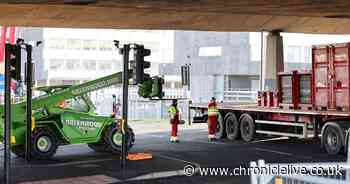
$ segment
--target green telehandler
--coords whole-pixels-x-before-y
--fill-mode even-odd
[[[69,86],[57,86],[43,87],[36,89],[46,94],[33,98],[32,103],[33,114],[32,123],[32,140],[31,157],[38,159],[47,159],[53,156],[56,152],[58,146],[72,144],[80,144],[84,143],[94,150],[100,152],[109,152],[118,153],[121,151],[122,133],[125,133],[127,141],[127,149],[129,149],[134,145],[135,137],[133,131],[130,127],[120,128],[124,125],[121,120],[117,120],[113,117],[99,116],[95,111],[95,107],[92,102],[87,93],[94,91],[113,85],[122,83],[122,71],[111,75],[87,82],[82,84]],[[19,157],[25,157],[26,127],[26,102],[24,101],[18,103],[12,104],[11,117],[12,117],[11,136],[11,151]],[[3,141],[4,119],[4,106],[0,106],[0,141]]]

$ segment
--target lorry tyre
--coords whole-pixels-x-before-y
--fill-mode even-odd
[[[254,119],[248,114],[243,114],[240,119],[240,131],[242,139],[246,142],[249,142],[253,140],[255,136],[255,126]]]
[[[25,146],[21,145],[17,145],[15,146],[11,146],[11,152],[15,154],[17,157],[24,158],[25,156]]]
[[[122,149],[122,133],[119,127],[109,127],[105,133],[105,141],[108,145],[109,147],[108,151],[115,153],[120,153]],[[128,127],[126,133],[127,146],[127,150],[131,149],[131,148],[134,144],[135,140],[135,136],[133,131],[132,129]]]
[[[233,113],[228,113],[225,117],[225,126],[227,138],[232,141],[237,139],[238,137],[239,139],[240,132],[239,127],[239,123],[235,114]]]
[[[327,126],[324,131],[322,136],[323,140],[323,146],[327,153],[331,155],[335,155],[341,152],[341,148],[342,150],[344,143],[343,145],[342,138],[342,134],[336,127],[332,126]]]
[[[55,154],[58,147],[58,145],[55,134],[49,129],[46,129],[41,128],[34,130],[34,131],[32,135],[32,142],[33,146],[32,151],[32,157],[38,159],[48,159],[52,157]]]
[[[226,137],[225,126],[223,119],[221,115],[221,113],[219,113],[217,120],[217,130],[215,136],[218,139],[224,139]]]

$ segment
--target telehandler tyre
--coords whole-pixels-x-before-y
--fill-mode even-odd
[[[107,128],[106,128],[103,133],[103,138],[97,143],[92,143],[88,144],[89,147],[97,152],[105,152],[120,153],[121,151],[121,147],[122,135],[120,130],[119,127],[115,127],[111,126]],[[128,128],[126,133],[127,143],[127,150],[131,149],[135,141],[135,136],[133,130],[130,128]]]
[[[110,151],[114,153],[120,153],[122,149],[122,134],[120,129],[118,128],[114,128],[110,127],[110,129],[106,132],[105,141],[107,142],[110,147]],[[126,133],[127,150],[131,149],[135,141],[135,136],[132,129],[128,127]]]
[[[56,152],[58,147],[58,143],[55,135],[50,129],[40,128],[37,129],[36,128],[32,134],[32,145],[33,143],[32,152],[32,157],[36,159],[48,159],[52,157]]]

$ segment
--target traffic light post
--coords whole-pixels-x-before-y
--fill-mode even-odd
[[[130,45],[128,44],[123,46],[123,48],[119,48],[119,42],[115,40],[115,45],[119,50],[120,54],[124,55],[123,56],[123,78],[122,76],[123,81],[122,85],[123,89],[122,112],[122,127],[121,125],[122,131],[121,129],[122,135],[122,148],[121,153],[122,151],[121,158],[121,168],[123,169],[123,173],[126,167],[127,151],[127,142],[126,129],[128,126],[128,95],[129,75],[129,63]]]
[[[32,45],[25,43],[23,39],[18,39],[16,44],[6,44],[5,47],[5,110],[5,131],[4,140],[5,146],[4,153],[5,157],[4,161],[5,179],[4,183],[11,183],[11,141],[12,143],[11,129],[11,80],[21,81],[21,60],[22,46],[24,46],[26,51],[27,56],[26,77],[27,92],[26,121],[27,125],[26,136],[26,150],[25,155],[26,161],[30,161],[31,145],[32,119],[32,79],[33,75],[32,50]],[[36,42],[37,46],[42,42]]]
[[[26,81],[25,79],[27,89],[27,93],[26,118],[27,125],[26,136],[26,151],[25,158],[27,162],[29,162],[31,158],[31,145],[32,145],[31,141],[32,137],[31,139],[32,133],[31,135],[32,129],[32,78],[33,74],[32,54],[32,46],[28,44],[25,45],[25,46],[27,54],[26,71]]]
[[[11,87],[11,61],[16,58],[13,54],[14,49],[14,45],[8,44],[6,44],[5,47],[5,98],[4,96],[5,105],[4,114],[5,112],[4,129],[4,172],[5,174],[4,179],[4,183],[9,184],[11,183],[10,177],[11,175],[11,151],[10,153],[11,146],[10,148],[11,140]]]
[[[122,142],[122,146],[121,167],[124,168],[126,167],[127,150],[127,141],[126,130],[128,123],[128,85],[139,85],[139,95],[145,97],[157,97],[160,99],[165,95],[162,91],[162,85],[164,84],[164,80],[159,77],[150,78],[150,75],[145,73],[145,69],[150,68],[151,64],[147,61],[145,61],[145,57],[149,56],[152,52],[148,49],[145,49],[143,45],[135,44],[127,44],[122,46],[124,47],[119,48],[119,41],[114,41],[116,46],[119,50],[119,53],[123,55],[123,92],[122,115],[122,126],[123,130]],[[129,57],[131,52],[132,58]]]

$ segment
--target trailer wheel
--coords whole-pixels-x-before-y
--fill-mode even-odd
[[[45,129],[39,128],[33,132],[32,139],[33,141],[32,156],[37,159],[48,159],[52,157],[55,154],[58,147],[58,145],[55,134],[49,129]]]
[[[107,144],[108,142],[109,147],[109,151],[113,152],[114,153],[120,153],[122,148],[122,133],[119,127],[109,127],[107,132],[106,133],[105,140]],[[131,148],[134,144],[135,140],[135,136],[133,131],[132,129],[128,127],[126,132],[127,146],[127,150],[131,149]]]
[[[327,126],[323,133],[322,138],[323,136],[323,146],[327,152],[327,153],[331,155],[335,155],[341,152],[341,150],[343,147],[342,139],[341,137],[342,135],[340,131],[339,133],[339,130],[333,126]]]
[[[239,123],[235,114],[233,113],[228,113],[225,117],[226,133],[228,139],[234,141],[232,140],[236,140],[240,136]]]
[[[24,158],[25,156],[25,146],[21,145],[17,145],[15,146],[11,146],[11,152],[15,154],[17,157]]]
[[[224,139],[226,136],[225,127],[223,119],[221,115],[221,113],[219,113],[217,121],[217,130],[215,136],[218,139]],[[209,121],[208,122],[209,124]]]
[[[249,142],[253,140],[255,136],[255,126],[254,119],[248,114],[243,114],[240,119],[240,131],[242,139],[246,142]]]

